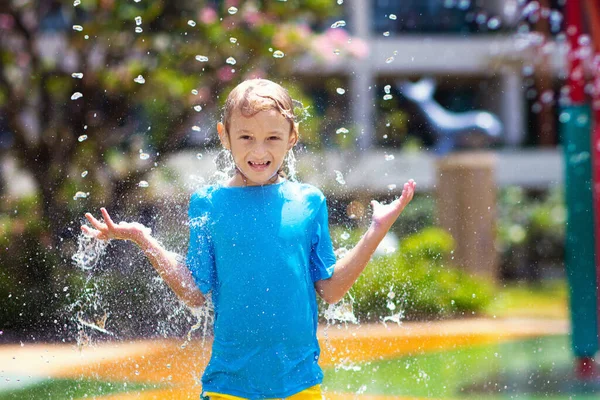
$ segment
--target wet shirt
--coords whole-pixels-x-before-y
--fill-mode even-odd
[[[211,293],[214,307],[214,339],[211,358],[202,378],[203,390],[254,399],[285,397],[322,382],[323,374],[318,364],[320,352],[317,340],[317,306],[314,282],[331,277],[336,260],[329,233],[326,200],[322,193],[313,186],[284,180],[280,183],[262,186],[238,187],[207,186],[191,195],[189,211],[190,235],[187,263],[198,286],[204,294]]]

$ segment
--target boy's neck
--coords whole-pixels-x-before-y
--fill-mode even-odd
[[[236,169],[236,174],[228,181],[226,186],[231,187],[261,186],[268,185],[279,183],[283,178],[279,174],[275,174],[270,180],[261,185],[254,183],[249,183],[246,177],[240,171]]]

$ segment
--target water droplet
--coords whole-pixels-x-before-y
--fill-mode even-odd
[[[350,234],[347,232],[343,232],[340,236],[342,240],[348,240],[350,238]]]
[[[78,141],[81,142],[85,141],[86,139],[87,141],[88,136],[86,135],[82,135],[78,137]]]
[[[578,40],[578,44],[581,46],[589,46],[591,42],[590,36],[588,35],[583,34],[579,36]]]
[[[194,131],[200,132],[201,130],[202,129],[198,126],[193,126],[192,129]]]
[[[345,89],[341,88],[338,87],[336,90],[337,93],[341,95],[345,94],[346,90],[345,92]]]
[[[71,100],[76,100],[84,96],[83,95],[83,94],[79,92],[75,92],[71,97]]]
[[[390,100],[394,97],[390,94],[387,94],[383,96],[383,100]]]
[[[579,126],[583,126],[587,124],[589,120],[588,116],[586,114],[582,114],[578,116],[576,120],[576,124]]]
[[[136,18],[135,16],[135,21],[136,25],[140,26],[142,23],[142,18],[141,16],[137,16]]]
[[[191,94],[198,95],[198,91],[195,89],[194,89],[190,92],[193,93]]]
[[[390,57],[388,57],[385,62],[389,64],[389,63],[393,62],[395,58],[392,56]]]
[[[344,179],[343,175],[340,171],[334,170],[334,171],[336,175],[336,180],[339,184],[343,185],[347,184],[346,183]]]
[[[139,76],[135,78],[134,81],[135,82],[139,84],[144,84],[145,82],[145,80],[142,75],[137,75]]]
[[[203,158],[203,154],[201,153],[197,153],[196,158],[199,160]]]
[[[227,57],[226,63],[231,65],[235,65],[236,63],[236,62],[235,58],[231,57],[229,57],[228,59]]]
[[[235,7],[233,6],[228,9],[228,13],[232,15],[236,14],[238,11],[239,10]]]
[[[344,20],[341,20],[337,21],[331,25],[331,28],[337,28],[346,26],[346,22]]]
[[[143,31],[144,30],[140,27],[136,27],[135,30],[136,33],[142,33]]]
[[[384,88],[385,93],[388,94],[390,93],[391,85],[385,85]]]
[[[527,65],[523,67],[522,70],[523,75],[528,76],[529,76],[533,75],[534,71],[534,70],[533,66],[529,65]]]
[[[383,36],[388,37],[390,36],[390,32],[388,31],[384,32],[383,31]]]
[[[559,121],[562,123],[566,123],[570,121],[570,114],[567,112],[562,112],[559,116]]]
[[[397,18],[398,17],[394,14],[390,14],[389,17],[390,20],[396,20]]]
[[[540,98],[542,102],[542,103],[546,104],[551,103],[554,99],[554,92],[551,90],[547,90],[543,92]]]
[[[334,49],[333,52],[335,55],[340,55],[340,50],[338,49]]]
[[[79,0],[75,0],[73,4],[74,7],[75,5],[75,7],[81,4],[81,1]]]
[[[73,198],[75,200],[80,199],[87,198],[88,194],[84,192],[80,191],[77,191]]]
[[[196,55],[195,59],[200,62],[207,62],[209,60],[208,57],[201,55]]]
[[[83,77],[83,73],[73,73],[72,76],[73,78],[82,79]]]
[[[237,43],[237,38],[233,37],[232,37],[228,40],[233,44]]]
[[[336,134],[348,134],[349,132],[349,130],[344,127],[342,127],[336,130]]]
[[[198,112],[200,112],[202,110],[202,106],[198,105],[196,105],[195,107],[194,105],[194,110]]]
[[[391,301],[388,301],[387,304],[387,308],[392,311],[396,309],[396,305]]]
[[[149,183],[146,181],[143,180],[138,183],[138,186],[142,188],[146,188],[149,187]]]
[[[499,28],[501,24],[501,22],[498,17],[493,17],[489,19],[487,23],[488,28],[494,30]]]
[[[88,175],[88,171],[86,171],[88,170],[84,171],[81,173],[81,177],[84,178]]]
[[[386,161],[390,161],[395,159],[394,155],[390,154],[386,154],[384,157]]]
[[[150,157],[148,153],[141,152],[139,156],[141,160],[146,160],[150,158],[148,157]]]
[[[84,28],[80,25],[73,25],[73,30],[81,32],[83,29]]]
[[[196,26],[196,22],[192,20],[188,20],[188,25],[192,27],[195,27]]]
[[[340,5],[342,5],[344,0],[337,0],[337,4]]]
[[[285,54],[281,51],[280,50],[276,50],[275,52],[274,50],[273,57],[276,58],[283,58]]]
[[[387,184],[387,189],[391,191],[395,189],[396,189],[397,185],[395,184],[389,184],[388,186]]]

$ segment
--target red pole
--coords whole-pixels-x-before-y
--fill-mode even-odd
[[[567,84],[569,88],[569,97],[573,105],[581,104],[585,103],[585,93],[584,91],[585,81],[583,65],[581,58],[580,44],[579,39],[583,29],[583,22],[579,0],[567,0],[566,5],[566,31],[570,49],[568,54],[569,72],[567,80]]]
[[[600,7],[596,0],[586,0],[585,4],[588,17],[588,24],[590,28],[592,39],[592,44],[594,53],[593,66],[594,91],[592,97],[592,106],[593,124],[591,142],[592,170],[593,184],[592,190],[593,194],[594,223],[596,265],[597,277],[600,277]],[[600,291],[598,297],[598,310],[600,310]]]
[[[567,0],[565,9],[566,17],[566,32],[569,45],[569,51],[567,56],[568,66],[568,71],[567,86],[569,89],[569,99],[571,105],[584,105],[586,99],[584,87],[585,87],[585,77],[581,52],[580,37],[583,31],[583,23],[581,5],[579,0]],[[577,357],[575,367],[577,376],[581,379],[589,379],[595,374],[594,365],[594,360],[590,357]],[[595,228],[596,242],[596,249],[598,246],[598,224]],[[598,205],[594,202],[594,209],[599,210]],[[598,272],[598,263],[596,260],[596,269]],[[596,128],[592,131],[596,134]],[[595,168],[593,172],[595,178]],[[595,139],[592,142],[593,145]]]

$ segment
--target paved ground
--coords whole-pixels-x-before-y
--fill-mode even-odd
[[[108,381],[153,382],[169,389],[105,396],[102,400],[157,399],[198,399],[201,389],[197,382],[209,356],[210,342],[194,341],[184,346],[184,339],[107,343],[85,348],[80,351],[73,345],[37,344],[12,345],[0,346],[0,389],[31,384],[50,378],[73,378],[86,377]],[[325,368],[341,361],[359,361],[374,360],[502,341],[511,339],[569,333],[569,323],[564,320],[530,319],[474,319],[419,323],[388,324],[364,325],[340,325],[321,327],[319,335],[322,351],[321,363]],[[355,398],[356,394],[326,393],[326,398],[333,400],[343,400]],[[361,399],[383,400],[384,397],[363,395]]]

